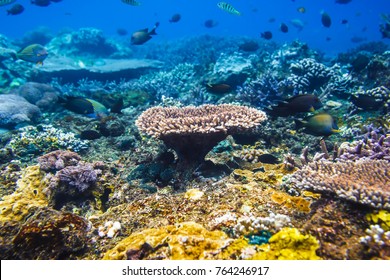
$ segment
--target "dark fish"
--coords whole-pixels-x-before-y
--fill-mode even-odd
[[[24,7],[20,4],[16,4],[14,5],[8,10],[7,11],[7,15],[16,15],[20,14],[24,11]]]
[[[335,118],[327,113],[320,113],[315,115],[308,117],[304,120],[295,120],[296,125],[297,129],[303,128],[305,133],[311,134],[317,136],[328,136],[334,133],[338,133],[339,129],[336,121]]]
[[[369,111],[376,110],[377,110],[384,104],[383,100],[378,100],[373,96],[366,95],[362,94],[358,94],[356,95],[351,95],[350,98],[351,102],[356,106],[361,109]]]
[[[353,0],[336,0],[335,3],[340,4],[347,4],[351,2]]]
[[[331,17],[325,12],[323,12],[321,16],[321,21],[323,26],[329,28],[331,25]]]
[[[216,94],[222,94],[230,92],[232,89],[230,85],[221,83],[222,84],[206,84],[206,88],[208,92]]]
[[[267,40],[270,40],[272,37],[273,36],[271,32],[270,31],[266,31],[262,33],[261,32],[261,37]]]
[[[85,140],[94,140],[98,139],[102,136],[101,133],[95,130],[83,130],[80,134],[80,139]]]
[[[288,31],[288,27],[285,23],[281,23],[280,28],[280,29],[283,33],[287,33]]]
[[[360,43],[366,41],[367,39],[366,37],[354,36],[349,40],[353,43]]]
[[[273,17],[272,17],[268,19],[268,22],[271,23],[275,22],[277,20]]]
[[[3,6],[11,4],[15,2],[17,0],[0,0],[0,6]]]
[[[159,25],[158,21],[150,32],[149,30],[148,32],[148,28],[147,28],[134,32],[131,37],[131,44],[136,45],[141,45],[150,40],[153,37],[150,35],[157,35],[157,33],[155,31],[156,29]]]
[[[208,28],[212,28],[218,25],[218,22],[211,19],[209,19],[210,20],[206,20],[204,23],[204,26]]]
[[[20,59],[29,62],[35,63],[38,65],[42,65],[48,54],[47,50],[41,45],[39,44],[32,44],[20,50],[19,52],[11,54],[15,60]]]
[[[126,29],[122,28],[118,28],[116,31],[118,35],[122,36],[126,36],[128,33],[128,31]]]
[[[368,55],[362,54],[358,54],[354,60],[351,63],[352,68],[354,72],[359,72],[365,69],[369,63],[370,62],[370,58]]]
[[[219,2],[217,5],[220,9],[225,11],[229,13],[234,15],[238,15],[238,16],[242,14],[237,10],[230,4],[225,2]]]
[[[269,164],[276,164],[280,163],[279,159],[273,155],[271,154],[263,154],[259,156],[258,155],[257,159],[259,162]]]
[[[305,7],[299,7],[298,9],[297,7],[297,11],[301,13],[305,13],[306,11]]]
[[[174,23],[178,22],[179,20],[180,22],[181,16],[180,14],[174,14],[169,21],[169,22]]]
[[[86,98],[80,97],[68,97],[66,101],[65,102],[65,108],[75,113],[82,114],[92,118],[99,118],[104,117],[108,115],[108,111],[104,105],[94,100]]]
[[[333,39],[330,37],[326,37],[325,40],[327,41],[331,41]]]
[[[347,19],[343,19],[341,22],[341,24],[347,24],[348,22],[348,20]]]
[[[253,41],[248,41],[244,43],[243,42],[240,46],[239,44],[239,50],[247,52],[253,52],[259,49],[259,44],[257,42]]]
[[[312,112],[322,107],[322,104],[318,96],[311,94],[305,94],[301,95],[297,95],[285,101],[279,102],[278,105],[272,107],[268,113],[272,116],[285,117],[299,113]]]
[[[49,6],[51,2],[49,1],[51,0],[31,0],[31,4],[33,4],[37,6],[45,7]]]
[[[121,0],[123,3],[134,6],[140,6],[141,4],[141,3],[134,0]]]

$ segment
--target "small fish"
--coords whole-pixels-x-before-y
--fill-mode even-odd
[[[259,156],[258,155],[257,159],[259,162],[269,164],[276,164],[280,163],[280,160],[278,158],[271,154],[263,154]]]
[[[141,4],[140,2],[133,0],[121,0],[123,3],[134,6],[140,6]]]
[[[266,32],[261,33],[261,37],[267,40],[268,40],[272,39],[273,35],[272,36],[272,32],[268,31],[264,31]]]
[[[320,113],[315,115],[307,117],[305,120],[295,120],[295,122],[297,129],[303,128],[305,133],[311,134],[317,136],[329,136],[332,134],[340,132],[335,118],[327,113]]]
[[[293,19],[290,21],[293,26],[299,30],[297,31],[302,31],[304,26],[304,23],[299,19]]]
[[[92,118],[101,118],[107,116],[109,113],[106,107],[102,104],[94,100],[86,98],[80,97],[68,97],[66,101],[65,102],[65,108],[73,112],[78,114],[82,114]]]
[[[326,12],[322,12],[321,18],[321,22],[324,27],[329,28],[331,25],[331,17]]]
[[[230,85],[221,83],[222,84],[206,84],[206,88],[208,92],[216,94],[222,94],[230,92],[232,89]]]
[[[259,44],[257,42],[253,41],[248,41],[244,43],[243,42],[240,46],[239,44],[239,50],[241,50],[247,52],[253,52],[259,49]]]
[[[48,54],[47,50],[41,45],[39,44],[32,44],[20,50],[19,52],[10,54],[12,55],[12,56],[15,60],[20,59],[29,62],[35,63],[38,65],[42,65]]]
[[[51,0],[31,0],[31,4],[33,4],[37,6],[44,7],[45,7],[49,6],[51,2],[49,1]]]
[[[286,33],[288,32],[288,27],[285,23],[281,23],[280,28],[281,32]]]
[[[330,37],[326,37],[325,40],[327,41],[331,41],[333,39]]]
[[[7,11],[7,15],[16,15],[20,14],[24,11],[24,7],[20,4],[15,4],[8,10]]]
[[[148,32],[148,28],[147,28],[134,32],[131,37],[131,44],[134,45],[141,45],[150,40],[153,37],[150,35],[157,35],[157,33],[155,31],[156,29],[159,25],[158,21],[150,32],[149,30]]]
[[[219,2],[217,5],[220,9],[225,11],[229,13],[234,15],[238,15],[238,16],[242,14],[231,5],[225,2]]]
[[[335,3],[340,4],[347,4],[351,2],[353,0],[336,0]]]
[[[211,19],[208,19],[210,20],[206,20],[204,23],[204,26],[207,28],[212,28],[218,25],[218,22]]]
[[[0,6],[3,6],[11,4],[15,2],[17,0],[0,0]]]
[[[305,13],[306,12],[306,8],[304,7],[298,7],[297,10],[299,13]]]
[[[342,19],[341,24],[348,24],[348,20],[346,19]]]
[[[172,15],[171,20],[170,18],[169,22],[174,23],[178,22],[179,20],[180,22],[181,16],[181,15],[177,13],[177,14]]]
[[[126,36],[128,33],[128,31],[126,29],[122,28],[118,28],[116,31],[118,35],[122,36]]]
[[[384,104],[383,100],[378,100],[373,96],[371,96],[363,94],[359,94],[355,95],[351,95],[350,98],[351,102],[356,106],[361,109],[369,111],[377,110]]]
[[[271,23],[275,22],[277,20],[273,17],[272,17],[268,19],[268,22]]]
[[[275,106],[274,105],[268,113],[272,116],[285,117],[299,113],[313,112],[323,106],[318,96],[311,94],[301,94],[303,95],[298,95],[284,101],[280,102]]]

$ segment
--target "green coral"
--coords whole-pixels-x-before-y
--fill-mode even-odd
[[[385,210],[381,210],[371,213],[367,214],[366,217],[368,221],[374,224],[379,224],[383,230],[388,231],[390,230],[390,212],[389,212]]]
[[[319,242],[314,237],[309,234],[305,235],[300,233],[297,228],[284,228],[269,239],[269,244],[264,244],[259,247],[259,252],[254,255],[251,259],[262,260],[317,260],[322,259],[316,255],[316,251],[319,247]]]

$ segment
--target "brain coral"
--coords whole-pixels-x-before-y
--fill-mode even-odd
[[[186,162],[197,162],[202,161],[207,153],[219,142],[225,139],[227,135],[242,134],[254,132],[262,122],[267,119],[265,112],[244,106],[222,104],[220,105],[204,105],[196,107],[190,106],[180,108],[176,107],[153,107],[147,110],[140,115],[136,122],[137,127],[141,132],[163,141],[166,146],[175,150],[180,160]]]

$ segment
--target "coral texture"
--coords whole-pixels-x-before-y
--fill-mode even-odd
[[[11,94],[0,94],[0,126],[13,127],[19,124],[28,122],[35,121],[39,118],[41,113],[38,107],[30,103],[23,97]]]
[[[48,172],[49,171],[57,171],[62,169],[68,166],[73,166],[77,165],[81,158],[77,153],[69,151],[55,150],[57,151],[54,151],[39,157],[38,160],[39,165],[41,170]]]
[[[179,159],[190,161],[201,161],[208,152],[219,142],[225,139],[227,135],[249,133],[254,132],[259,125],[267,119],[265,112],[244,106],[222,104],[220,105],[205,105],[197,107],[190,106],[181,108],[173,107],[153,107],[142,113],[136,122],[138,129],[142,132],[161,140],[170,148],[174,149],[178,155]]]
[[[310,163],[291,175],[291,181],[296,187],[321,192],[330,193],[334,193],[340,198],[377,208],[390,209],[390,162],[382,160],[369,160],[367,159],[354,162],[332,162],[324,160]]]

